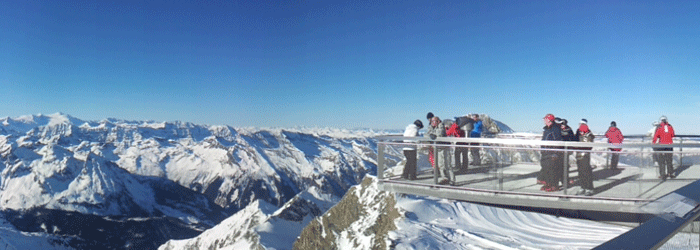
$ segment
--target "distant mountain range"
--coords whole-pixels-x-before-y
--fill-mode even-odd
[[[155,249],[169,240],[186,239],[200,235],[204,230],[242,222],[237,217],[251,219],[248,210],[277,211],[268,223],[275,226],[286,223],[285,228],[294,228],[300,232],[303,227],[299,222],[307,223],[327,210],[351,187],[359,183],[366,174],[376,174],[376,145],[372,137],[383,133],[369,130],[313,129],[263,129],[200,125],[178,122],[129,121],[114,119],[84,121],[66,114],[57,113],[49,115],[32,115],[0,119],[0,156],[1,166],[0,206],[2,210],[0,244],[15,249],[37,248],[118,249],[124,248]],[[259,241],[247,240],[252,244],[270,245],[270,239],[262,236]]]
[[[390,134],[402,134],[402,130],[375,131],[370,129],[299,128],[289,129],[239,128],[176,122],[130,121],[115,119],[85,121],[66,114],[58,113],[49,115],[30,115],[0,120],[0,248],[11,249],[293,249],[388,246],[390,231],[395,229],[393,221],[405,213],[397,207],[394,195],[376,190],[376,178],[377,144],[373,137]],[[386,165],[397,165],[404,158],[400,150],[386,150]],[[494,120],[502,132],[512,132],[508,126]]]

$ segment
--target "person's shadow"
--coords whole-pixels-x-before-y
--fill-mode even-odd
[[[681,166],[677,167],[674,171],[675,176],[677,176],[681,173],[690,168],[693,164],[692,162],[685,162],[684,160],[684,164]]]
[[[636,174],[634,175],[628,176],[603,185],[602,186],[598,186],[593,189],[593,195],[597,194],[610,189],[615,186],[620,185],[624,183],[638,179],[642,174]],[[619,175],[623,170],[619,167],[614,169],[603,168],[593,172],[594,180],[607,179],[614,176]]]

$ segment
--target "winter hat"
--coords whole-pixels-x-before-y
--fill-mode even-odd
[[[582,120],[581,118],[580,124],[587,124],[587,119],[583,118]]]
[[[427,120],[429,120],[430,122],[431,118],[433,118],[434,116],[435,115],[431,112],[429,112],[427,115]]]
[[[664,115],[663,114],[660,118],[661,123],[662,122],[666,122],[667,121],[667,117]]]
[[[583,123],[582,122],[579,128],[579,131],[583,132],[586,133],[584,132],[589,132],[589,128],[588,128],[587,124]]]
[[[554,121],[555,119],[554,115],[550,114],[547,114],[543,119],[550,121]]]
[[[560,124],[564,121],[560,118],[558,117],[556,117],[554,121],[555,123]]]
[[[614,121],[612,121],[610,125],[613,127],[616,127],[616,122]]]
[[[423,124],[422,123],[418,118],[415,122],[414,120],[414,125],[415,125],[420,129],[424,128],[423,127]]]
[[[562,119],[562,123],[563,125],[567,125],[568,123],[568,121],[566,119]]]

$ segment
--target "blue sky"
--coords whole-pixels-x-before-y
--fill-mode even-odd
[[[30,114],[62,112],[86,120],[117,118],[130,120],[181,121],[205,124],[264,127],[316,127],[400,129],[431,111],[444,119],[472,112],[485,113],[519,131],[541,132],[542,117],[548,112],[575,122],[586,117],[594,132],[603,132],[614,119],[624,134],[646,133],[652,122],[665,114],[679,133],[698,134],[700,99],[700,2],[694,1],[437,1],[238,1],[160,1],[7,1],[0,10],[0,100],[0,116],[15,117]]]

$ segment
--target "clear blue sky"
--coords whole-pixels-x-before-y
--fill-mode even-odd
[[[645,133],[661,115],[666,115],[679,133],[700,134],[700,1],[374,1],[5,1],[0,9],[0,117],[61,112],[86,120],[113,118],[132,120],[178,121],[235,126],[276,127],[312,126],[317,127],[400,129],[431,111],[445,119],[471,112],[486,113],[520,131],[541,132],[543,116],[549,112],[573,122],[585,117],[594,131],[602,133],[614,119],[625,134]]]

